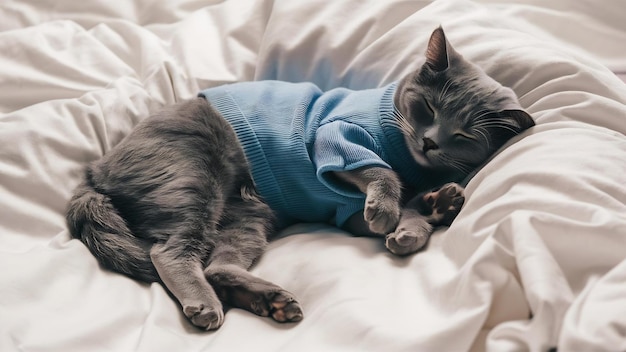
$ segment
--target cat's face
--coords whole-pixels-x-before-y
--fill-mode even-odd
[[[447,40],[442,29],[438,28],[433,32],[428,45],[425,62],[421,68],[407,76],[399,82],[394,99],[398,120],[412,155],[419,164],[425,167],[446,169],[459,172],[466,175],[489,158],[493,153],[511,138],[534,125],[532,118],[522,110],[515,95],[511,89],[504,87],[488,76],[477,66],[469,62],[454,50]]]

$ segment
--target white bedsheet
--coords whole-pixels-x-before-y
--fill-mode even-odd
[[[544,350],[557,344],[562,351],[626,350],[626,85],[609,70],[626,73],[626,8],[621,1],[551,1],[549,6],[540,1],[369,1],[217,0],[117,1],[75,0],[37,1],[4,0],[0,8],[0,351],[481,351]],[[378,240],[352,237],[328,226],[311,224],[295,226],[273,244],[252,272],[295,293],[305,309],[305,320],[285,326],[237,309],[228,312],[224,326],[216,332],[200,332],[187,323],[178,306],[158,284],[146,285],[101,269],[82,243],[69,238],[62,214],[84,164],[109,150],[152,110],[178,100],[193,97],[199,89],[227,82],[264,79],[314,82],[323,87],[372,88],[395,80],[414,69],[432,30],[441,23],[456,49],[486,69],[493,77],[516,91],[523,106],[535,117],[538,125],[493,159],[468,185],[466,206],[450,228],[437,231],[426,251],[404,259],[389,255]]]

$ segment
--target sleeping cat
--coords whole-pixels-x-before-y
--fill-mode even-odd
[[[450,225],[464,201],[462,188],[457,184],[511,138],[535,124],[529,115],[522,111],[513,92],[494,81],[473,64],[463,59],[449,44],[441,27],[433,32],[427,48],[426,59],[419,69],[399,81],[378,89],[356,91],[340,88],[323,93],[313,84],[266,81],[234,84],[203,90],[198,98],[169,107],[138,124],[131,134],[99,160],[90,164],[68,207],[67,220],[71,234],[85,243],[103,266],[142,281],[162,283],[176,298],[192,324],[206,330],[219,328],[224,320],[223,303],[283,322],[300,321],[304,315],[293,294],[246,271],[263,252],[269,235],[294,222],[331,222],[355,234],[386,237],[386,247],[398,256],[416,252],[425,244],[435,225]]]

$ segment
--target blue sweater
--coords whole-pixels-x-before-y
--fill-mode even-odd
[[[226,85],[204,90],[198,95],[206,98],[232,125],[241,143],[252,169],[252,174],[260,194],[276,212],[282,226],[298,222],[333,222],[340,227],[352,214],[364,210],[365,195],[356,189],[342,184],[332,177],[331,171],[345,171],[367,166],[376,166],[394,169],[404,182],[414,185],[419,183],[419,166],[410,156],[402,134],[395,121],[393,110],[393,99],[396,83],[382,88],[357,91],[341,88],[323,92],[315,85],[308,83],[292,83],[273,81],[259,81]]]

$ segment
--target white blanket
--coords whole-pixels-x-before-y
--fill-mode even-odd
[[[37,1],[4,0],[0,6],[0,351],[513,351],[541,351],[557,344],[563,351],[626,350],[626,85],[610,71],[626,72],[626,8],[621,1],[552,1],[540,8],[537,1],[509,3],[505,1],[382,1],[208,0],[120,1],[74,0]],[[500,153],[468,184],[466,205],[451,227],[438,230],[425,251],[402,259],[385,252],[381,240],[351,237],[332,227],[311,224],[294,226],[273,244],[252,272],[293,292],[304,306],[305,318],[301,323],[282,325],[235,308],[227,313],[224,326],[214,333],[193,329],[160,284],[146,285],[100,268],[85,246],[69,237],[63,212],[84,166],[110,149],[141,119],[160,106],[195,96],[198,90],[226,82],[266,79],[315,82],[321,87],[372,88],[388,83],[415,69],[432,30],[441,23],[455,48],[519,95],[521,103],[536,118],[537,126]]]

